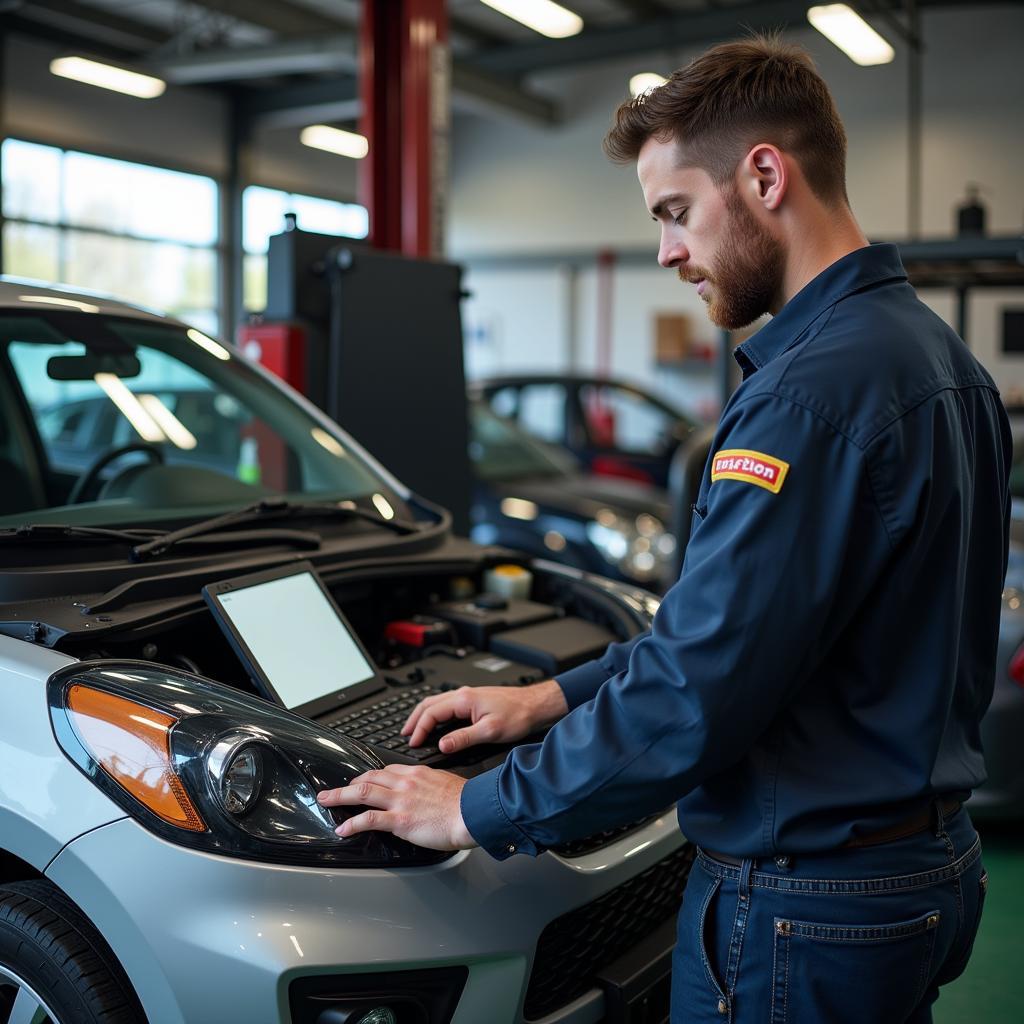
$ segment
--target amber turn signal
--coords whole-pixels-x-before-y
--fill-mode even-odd
[[[80,741],[102,770],[148,809],[166,822],[188,831],[205,832],[206,825],[191,801],[174,769],[170,745],[170,732],[177,719],[122,697],[75,683],[68,690],[67,707],[71,723]]]

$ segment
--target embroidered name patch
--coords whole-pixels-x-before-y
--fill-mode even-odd
[[[741,449],[732,449],[719,451],[713,458],[711,479],[713,483],[719,480],[736,480],[754,484],[775,493],[780,491],[789,469],[789,463],[756,451]]]

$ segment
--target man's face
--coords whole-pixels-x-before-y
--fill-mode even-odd
[[[682,165],[679,147],[674,141],[664,142],[651,138],[643,145],[638,158],[638,175],[648,210],[661,227],[661,240],[658,258],[660,265],[677,269],[680,279],[697,286],[698,294],[707,303],[710,319],[722,328],[739,329],[780,305],[785,261],[785,247],[757,219],[743,201],[734,183],[720,190],[704,169]]]

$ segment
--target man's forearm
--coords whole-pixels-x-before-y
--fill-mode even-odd
[[[535,727],[540,728],[550,726],[567,714],[569,709],[565,695],[560,685],[552,678],[525,688],[524,693],[531,704],[531,712]]]

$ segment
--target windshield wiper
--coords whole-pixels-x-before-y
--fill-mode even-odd
[[[217,532],[225,527],[260,520],[319,516],[349,520],[360,519],[405,534],[420,532],[421,524],[395,518],[387,519],[378,513],[359,508],[352,503],[339,504],[325,503],[292,504],[283,499],[268,499],[209,519],[203,520],[146,541],[133,547],[131,554],[133,562],[159,556],[178,543],[192,538]]]
[[[0,529],[0,542],[19,542],[27,540],[51,541],[58,539],[76,539],[115,540],[135,545],[148,542],[163,535],[163,531],[149,529],[123,530],[108,528],[49,523],[25,524],[6,529]]]

